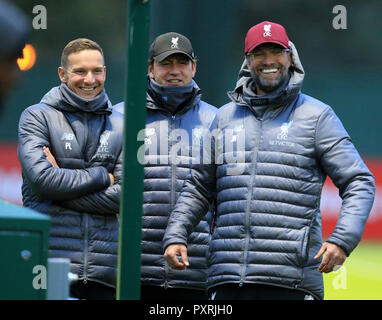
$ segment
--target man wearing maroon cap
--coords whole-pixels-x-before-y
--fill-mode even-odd
[[[241,68],[235,90],[228,93],[231,102],[218,109],[216,126],[220,134],[216,135],[215,164],[195,166],[183,187],[182,192],[171,215],[163,242],[166,249],[165,258],[173,268],[182,269],[188,266],[187,253],[187,235],[207,209],[210,202],[215,198],[217,205],[214,230],[210,241],[208,286],[213,299],[324,299],[323,274],[337,270],[359,242],[374,200],[375,186],[374,177],[364,163],[343,126],[331,107],[301,92],[304,72],[295,47],[288,37],[284,27],[276,23],[265,21],[249,29],[245,39],[245,60]],[[322,187],[328,175],[338,188],[342,203],[336,227],[326,242],[322,243],[320,203]]]
[[[289,53],[291,48],[289,39],[283,26],[265,21],[253,27],[249,30],[245,39],[245,53],[247,57],[247,65],[250,71],[256,87],[256,91],[257,95],[263,95],[274,91],[284,84],[285,80],[289,77],[289,69],[292,63],[292,57]],[[266,63],[271,59],[271,63]]]

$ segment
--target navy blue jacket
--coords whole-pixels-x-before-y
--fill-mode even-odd
[[[90,280],[99,282],[109,286],[115,286],[116,280],[118,245],[118,219],[122,171],[122,140],[123,116],[117,112],[112,112],[111,104],[104,92],[90,103],[84,101],[74,94],[64,95],[69,90],[62,90],[62,86],[54,88],[45,95],[39,104],[30,106],[22,113],[19,124],[18,151],[18,158],[21,164],[23,178],[22,193],[24,206],[49,215],[52,223],[50,239],[50,257],[62,257],[71,259],[71,272],[78,274],[80,280]],[[55,168],[48,162],[42,150],[43,145],[49,147],[59,167]],[[110,186],[109,172],[115,176],[115,184]]]
[[[296,51],[293,46],[293,72],[288,84],[278,95],[268,98],[261,96],[250,99],[242,93],[251,80],[248,70],[242,69],[236,89],[228,94],[232,101],[220,108],[216,117],[216,127],[221,134],[217,135],[216,164],[195,166],[185,184],[171,217],[164,239],[164,247],[174,243],[187,243],[187,236],[194,226],[208,209],[209,203],[216,193],[217,206],[216,225],[210,243],[209,288],[226,283],[235,283],[240,286],[246,283],[264,284],[300,290],[312,295],[318,300],[324,297],[323,278],[318,269],[321,259],[314,259],[322,244],[320,203],[321,193],[326,177],[330,177],[338,189],[343,202],[336,227],[327,241],[340,246],[349,255],[359,242],[374,199],[375,185],[374,178],[353,145],[348,134],[330,106],[300,92],[304,73]],[[262,105],[267,105],[263,113],[259,112]]]
[[[145,143],[141,150],[144,155],[144,184],[142,230],[141,284],[177,288],[181,288],[205,290],[207,281],[207,259],[206,255],[209,243],[209,225],[204,218],[194,229],[189,237],[188,246],[190,261],[190,266],[186,271],[173,270],[168,266],[163,257],[163,245],[162,240],[170,214],[175,205],[176,201],[193,162],[198,158],[201,146],[201,140],[213,123],[217,109],[205,102],[200,100],[201,95],[195,83],[193,98],[184,106],[173,115],[153,100],[151,96],[147,95],[147,118],[144,139]],[[119,111],[123,110],[123,102],[113,107]],[[177,156],[171,157],[171,149],[175,152]],[[211,211],[206,215],[211,219]]]

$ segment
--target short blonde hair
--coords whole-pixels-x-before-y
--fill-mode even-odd
[[[74,40],[73,40],[68,43],[63,50],[61,57],[61,66],[65,69],[67,68],[68,64],[68,56],[73,53],[78,52],[85,50],[96,50],[100,52],[103,58],[104,58],[104,56],[102,48],[96,42],[86,38],[79,38]]]

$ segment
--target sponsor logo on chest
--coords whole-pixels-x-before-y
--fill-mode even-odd
[[[280,130],[276,136],[276,139],[270,140],[269,143],[271,145],[281,146],[285,146],[294,147],[295,145],[295,143],[290,141],[288,136],[290,127],[293,125],[293,120],[290,120],[292,121],[282,123]]]
[[[110,132],[104,132],[100,137],[100,144],[97,152],[100,153],[109,153],[109,144]]]
[[[156,134],[155,128],[146,128],[145,131],[146,137],[144,139],[144,144],[149,145],[153,144],[152,143],[152,136],[155,136]]]
[[[73,141],[75,137],[76,136],[72,133],[63,133],[62,137],[61,138],[62,141],[66,141],[64,142],[64,146],[65,150],[72,150],[71,142],[68,141]]]

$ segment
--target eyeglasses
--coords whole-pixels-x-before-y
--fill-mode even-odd
[[[284,52],[289,53],[290,51],[290,49],[278,48],[273,48],[265,51],[263,50],[257,51],[253,51],[247,54],[248,57],[252,57],[257,60],[260,60],[265,58],[268,52],[271,56],[277,57],[281,57],[281,56]]]

